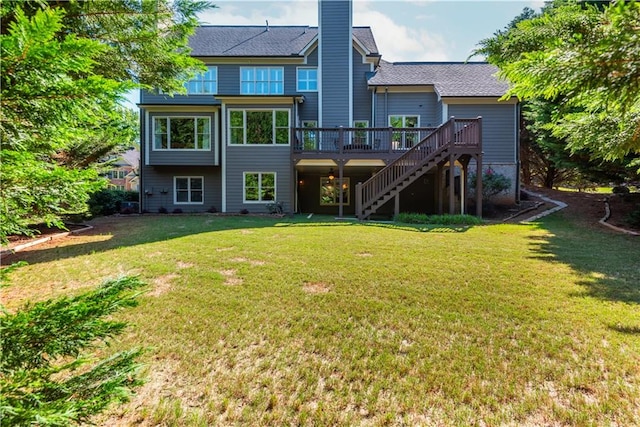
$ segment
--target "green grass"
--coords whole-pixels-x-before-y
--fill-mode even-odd
[[[558,213],[537,224],[423,228],[390,224],[379,225],[337,222],[322,218],[281,220],[255,217],[157,216],[114,219],[112,234],[81,236],[63,246],[41,249],[24,257],[31,264],[10,274],[14,285],[2,294],[11,309],[23,298],[46,298],[97,284],[107,277],[136,273],[149,283],[149,293],[123,317],[132,324],[127,336],[113,345],[114,349],[141,345],[149,348],[145,358],[148,382],[129,404],[96,421],[105,425],[144,423],[152,425],[477,425],[640,425],[640,244],[636,238],[578,228]]]

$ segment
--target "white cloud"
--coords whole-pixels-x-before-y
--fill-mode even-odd
[[[445,61],[450,60],[448,53],[450,47],[445,39],[441,35],[429,32],[423,29],[416,29],[397,23],[386,14],[371,8],[371,3],[367,1],[356,1],[354,5],[354,26],[371,26],[379,51],[385,59],[393,62],[408,61]]]

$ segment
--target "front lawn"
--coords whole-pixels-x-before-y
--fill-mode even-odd
[[[540,425],[640,425],[640,242],[637,238],[577,228],[557,213],[538,224],[432,228],[350,223],[301,218],[287,219],[205,216],[151,216],[114,219],[110,233],[79,236],[58,247],[47,247],[23,256],[31,264],[12,273],[12,287],[3,291],[3,302],[12,309],[23,298],[40,299],[99,284],[104,278],[136,273],[150,285],[139,306],[123,314],[132,327],[113,348],[145,346],[146,382],[130,404],[114,409],[96,422],[101,424],[186,425]]]

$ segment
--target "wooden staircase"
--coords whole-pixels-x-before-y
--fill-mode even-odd
[[[440,126],[405,153],[387,165],[368,180],[356,185],[356,214],[359,220],[365,220],[391,199],[397,197],[400,192],[435,167],[446,162],[452,154],[479,153],[481,149],[481,118],[471,119],[456,119],[452,118]]]

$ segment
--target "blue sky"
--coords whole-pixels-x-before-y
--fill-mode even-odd
[[[480,40],[491,36],[495,31],[503,28],[527,6],[538,11],[544,1],[532,0],[353,0],[353,24],[357,26],[371,26],[383,59],[390,61],[465,61]],[[270,25],[304,25],[317,26],[318,7],[316,0],[212,0],[218,7],[199,15],[202,24],[215,25],[264,25],[268,19]],[[131,102],[137,102],[137,92],[129,97]],[[472,60],[483,60],[479,57]]]

